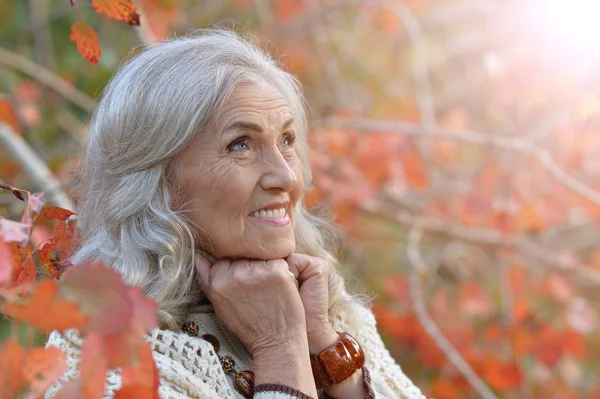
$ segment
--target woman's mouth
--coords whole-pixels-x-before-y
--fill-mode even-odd
[[[248,216],[250,216],[260,221],[276,225],[285,225],[290,223],[290,218],[286,211],[284,207],[277,209],[261,210],[253,212]]]

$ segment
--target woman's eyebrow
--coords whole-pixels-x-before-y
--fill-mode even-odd
[[[237,129],[242,129],[251,130],[255,131],[259,133],[263,133],[264,131],[262,127],[258,124],[252,122],[242,121],[236,121],[226,126],[225,131]],[[293,118],[290,118],[285,121],[283,125],[282,130],[290,126],[293,122]]]

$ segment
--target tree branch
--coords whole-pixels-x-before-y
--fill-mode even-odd
[[[429,129],[419,124],[403,121],[383,120],[363,117],[345,118],[332,116],[316,121],[315,126],[322,127],[375,131],[398,134],[406,136],[447,139],[466,142],[481,145],[488,145],[503,149],[517,151],[536,158],[540,163],[554,178],[574,192],[586,198],[600,207],[600,193],[584,183],[571,176],[560,167],[552,158],[548,150],[539,147],[527,140],[517,137],[509,137],[466,130],[462,131],[451,130],[438,127]]]
[[[61,184],[46,165],[30,147],[24,139],[18,135],[6,124],[0,122],[0,142],[6,150],[23,168],[29,176],[37,190],[46,192],[51,202],[63,208],[71,210],[75,209],[74,205],[66,192],[62,189]]]
[[[460,372],[481,397],[485,399],[497,399],[497,397],[487,385],[475,372],[446,338],[427,311],[422,291],[421,280],[423,273],[428,267],[422,257],[419,247],[420,242],[422,238],[422,232],[417,228],[412,228],[409,234],[407,250],[407,255],[412,267],[409,279],[410,283],[410,295],[414,305],[416,315],[423,328],[429,336],[437,345],[450,361]]]
[[[86,94],[77,89],[70,83],[43,67],[29,60],[0,46],[0,64],[4,65],[22,72],[36,80],[43,85],[55,91],[70,101],[86,111],[91,112],[96,106],[95,101]]]
[[[504,236],[501,232],[490,229],[467,227],[449,222],[440,218],[424,216],[416,216],[404,211],[400,211],[392,213],[383,209],[375,204],[361,206],[361,210],[367,213],[386,218],[386,219],[412,228],[417,227],[422,230],[479,244],[510,247],[516,248],[524,254],[528,254],[538,261],[563,273],[573,273],[580,284],[600,286],[600,271],[568,258],[561,254],[541,246],[522,236]]]

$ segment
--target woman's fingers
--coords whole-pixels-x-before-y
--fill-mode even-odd
[[[328,263],[321,259],[303,254],[294,253],[290,255],[285,259],[288,265],[290,270],[298,280],[301,283],[310,278],[320,275],[326,278],[329,271]]]
[[[201,285],[202,290],[210,286],[210,274],[211,264],[203,256],[196,252],[195,251],[194,258],[194,263],[197,273],[198,279]],[[208,294],[205,290],[205,294],[209,295]]]

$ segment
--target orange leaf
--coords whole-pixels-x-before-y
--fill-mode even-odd
[[[140,18],[137,12],[136,6],[129,0],[92,0],[92,6],[96,12],[101,13],[118,20],[122,20],[132,25],[139,25],[139,20]]]
[[[562,334],[561,339],[563,348],[574,356],[578,358],[583,358],[586,353],[585,343],[583,335],[574,330],[567,330]]]
[[[2,94],[0,97],[0,121],[6,124],[12,128],[15,133],[19,134],[21,133],[21,129],[18,117],[13,106],[12,102],[8,96]]]
[[[142,23],[153,35],[152,40],[156,42],[160,42],[166,39],[171,31],[171,26],[175,24],[182,16],[182,9],[179,0],[140,0],[139,3]]]
[[[37,271],[33,259],[30,246],[28,244],[25,248],[21,248],[14,242],[9,242],[7,245],[11,253],[13,264],[13,269],[10,282],[8,285],[9,288],[22,287],[26,290],[28,286],[32,286],[35,284]]]
[[[46,243],[39,249],[36,252],[40,261],[53,278],[59,280],[62,273],[62,267],[57,259],[50,257],[50,253],[54,251],[56,247],[56,242],[52,241]]]
[[[491,357],[485,362],[484,369],[484,377],[491,387],[498,391],[502,391],[515,388],[521,385],[523,378],[520,370],[516,363],[512,362],[505,362]]]
[[[513,355],[520,357],[532,352],[534,350],[537,343],[537,337],[532,333],[522,327],[515,327],[510,332],[508,337],[513,351]]]
[[[96,65],[101,54],[101,48],[98,39],[98,35],[91,26],[83,22],[77,22],[72,26],[70,40],[76,43],[78,51],[87,60],[94,65]]]
[[[34,348],[30,350],[25,361],[25,365],[23,369],[25,378],[28,383],[28,387],[27,398],[41,398],[47,390],[51,386],[62,376],[65,371],[67,366],[66,357],[62,350],[54,347],[48,348]]]
[[[432,396],[438,399],[459,399],[463,397],[460,391],[457,387],[456,384],[449,380],[445,379],[438,379],[433,383],[432,390]]]
[[[0,236],[0,285],[10,281],[12,273],[13,267],[13,262],[8,245]]]
[[[87,317],[81,313],[77,304],[59,299],[59,286],[54,280],[46,280],[39,284],[28,299],[20,302],[5,303],[4,312],[8,315],[14,318],[25,322],[45,332],[49,332],[55,330],[63,331],[71,328],[83,328],[87,323]]]
[[[95,333],[89,333],[86,337],[82,350],[81,361],[81,378],[82,382],[81,391],[81,397],[88,399],[101,399],[103,396],[106,373],[108,365],[102,336]]]
[[[128,289],[122,281],[121,276],[117,271],[98,262],[73,266],[62,275],[61,287],[67,298],[79,305],[83,313],[87,315],[90,319],[88,330],[105,334],[115,333],[122,330],[129,322],[133,313],[133,305],[128,295]]]
[[[115,394],[115,399],[122,398],[138,398],[142,399],[147,398],[151,399],[158,398],[158,389],[159,381],[158,372],[152,354],[151,348],[145,340],[140,340],[137,346],[137,353],[135,358],[131,360],[131,365],[122,369],[122,388]]]
[[[17,342],[13,339],[7,339],[0,349],[0,397],[5,398],[15,398],[24,386],[25,381],[22,374],[22,371],[26,356],[24,348]]]
[[[65,220],[69,218],[70,216],[76,214],[69,210],[55,206],[46,205],[42,209],[40,213],[48,220],[56,219]]]

